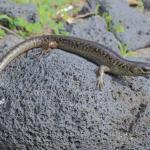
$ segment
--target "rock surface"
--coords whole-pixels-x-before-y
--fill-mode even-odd
[[[99,0],[101,7],[103,7],[105,11],[109,13],[110,17],[111,15],[113,19],[112,18],[113,27],[115,28],[118,24],[122,24],[124,28],[124,32],[115,34],[117,39],[123,43],[128,45],[128,48],[133,50],[137,49],[150,45],[150,21],[148,17],[143,14],[139,11],[133,8],[129,7],[127,1],[125,0]]]
[[[70,32],[73,35],[77,37],[78,37],[89,40],[94,41],[95,41],[112,49],[116,52],[119,53],[120,51],[118,47],[118,42],[112,33],[107,31],[107,26],[105,21],[104,18],[98,16],[95,16],[88,18],[85,20],[80,20],[72,25]],[[82,34],[80,34],[81,32],[82,30]]]
[[[97,90],[96,85],[96,79],[95,70],[99,67],[84,59],[74,55],[58,50],[54,50],[51,54],[40,57],[33,55],[37,52],[37,48],[28,53],[27,57],[23,55],[11,63],[1,75],[0,82],[0,149],[5,150],[60,150],[125,150],[130,149],[149,150],[150,144],[150,80],[143,77],[128,77],[126,80],[109,75],[104,76],[105,85],[102,91]],[[110,32],[107,32],[105,26],[106,24],[102,18],[96,16],[78,22],[72,26],[70,32],[76,36],[85,38],[100,42],[106,45],[112,46],[112,49],[116,49],[115,38]],[[14,45],[20,42],[20,39],[10,36],[0,41],[0,53],[1,57]],[[106,41],[103,41],[104,35],[106,35]],[[108,42],[112,38],[112,43]]]
[[[12,17],[16,18],[17,17],[22,17],[26,19],[27,21],[32,22],[36,22],[38,20],[38,16],[36,12],[36,8],[34,4],[25,4],[27,5],[18,4],[11,2],[11,3],[7,1],[9,0],[0,0],[0,13],[5,14]]]
[[[150,11],[150,1],[149,0],[145,0],[143,1],[144,5],[144,8],[149,11]]]

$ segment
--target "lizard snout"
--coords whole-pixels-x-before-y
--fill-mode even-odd
[[[144,71],[146,74],[150,74],[150,65],[146,65],[148,66],[145,66],[141,69],[143,69],[143,73]]]

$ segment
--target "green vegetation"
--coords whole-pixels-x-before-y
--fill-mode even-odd
[[[5,36],[5,32],[1,29],[0,30],[0,38],[4,37]]]
[[[115,25],[112,25],[112,19],[113,19],[111,15],[107,12],[106,12],[102,14],[102,16],[105,20],[107,25],[107,31],[111,32],[115,34],[116,33],[121,33],[125,31],[125,29],[122,23],[115,23]],[[128,56],[134,56],[135,54],[135,53],[128,50],[128,46],[125,44],[120,43],[119,45],[118,43],[118,46],[120,50],[121,56],[125,57]]]
[[[102,5],[98,4],[97,3],[95,11],[95,15],[99,15],[99,9],[101,6]]]
[[[26,19],[20,18],[12,18],[6,15],[0,15],[0,25],[2,20],[6,21],[8,25],[6,28],[8,28],[8,30],[17,31],[17,35],[18,34],[24,37],[38,34],[47,33],[52,31],[56,34],[68,34],[65,30],[63,24],[63,22],[67,20],[69,16],[68,12],[69,8],[75,4],[79,3],[84,0],[39,0],[41,1],[33,0],[11,0],[17,3],[21,3],[25,4],[30,3],[34,3],[37,7],[37,9],[39,17],[39,21],[36,23],[30,23],[25,20]],[[106,12],[101,15],[105,20],[107,25],[107,31],[115,33],[120,33],[125,31],[123,24],[119,23],[115,25],[112,25],[112,16],[107,12]],[[134,56],[135,52],[128,51],[128,49],[127,45],[121,43],[118,46],[123,57],[130,56]],[[78,13],[79,9],[78,7],[71,7],[71,12],[74,14]],[[1,39],[4,35],[5,37],[5,32],[2,27],[1,29],[0,27],[0,37]],[[96,7],[95,14],[96,15],[99,13],[98,10],[100,6],[101,5],[97,5]],[[139,5],[143,7],[143,0],[140,0],[141,4]]]
[[[112,29],[111,25],[112,21],[112,17],[109,15],[110,14],[106,12],[102,14],[102,16],[105,20],[107,25],[107,31],[111,31]]]
[[[125,44],[120,44],[122,43],[118,44],[118,46],[120,50],[121,56],[126,57],[131,57],[136,55],[136,53],[132,51],[130,51],[128,50],[128,46]]]
[[[138,2],[138,6],[137,7],[142,10],[144,10],[144,1],[143,0],[139,0]]]
[[[65,30],[63,24],[68,18],[69,16],[68,11],[70,6],[73,6],[73,4],[82,1],[80,0],[71,0],[73,1],[67,0],[39,0],[41,1],[33,0],[11,0],[17,3],[21,3],[25,4],[30,3],[34,3],[37,7],[37,9],[39,17],[39,21],[35,23],[31,23],[27,22],[24,18],[12,18],[6,15],[0,15],[0,22],[2,22],[2,20],[6,20],[8,23],[8,29],[17,31],[17,35],[18,34],[24,37],[39,34],[46,33],[50,33],[63,34],[68,34]],[[72,14],[73,13],[77,13],[79,10],[79,8],[71,7]],[[6,32],[1,29],[0,32],[0,37],[2,37],[5,33]]]
[[[36,28],[34,27],[38,24],[33,24],[29,23],[25,20],[21,18],[12,18],[6,15],[0,15],[0,22],[3,22],[5,20],[6,23],[7,21],[7,25],[10,30],[18,30],[18,34],[23,35],[21,36],[26,36],[30,33],[34,33],[37,28],[36,26]]]
[[[102,14],[102,16],[105,20],[107,25],[107,31],[116,33],[120,33],[125,31],[125,29],[122,23],[117,23],[114,25],[112,25],[112,19],[113,19],[111,15],[107,12],[106,12]]]
[[[120,33],[125,31],[125,30],[124,26],[120,23],[119,23],[115,25],[114,28],[115,33]]]

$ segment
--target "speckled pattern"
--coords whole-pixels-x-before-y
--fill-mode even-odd
[[[150,11],[150,1],[148,0],[143,0],[144,4],[144,8],[148,11]]]
[[[150,45],[150,19],[139,10],[132,8],[128,6],[127,0],[98,0],[100,3],[102,8],[105,8],[105,11],[109,13],[110,17],[111,15],[113,19],[112,21],[114,29],[120,22],[123,26],[125,31],[122,33],[116,33],[115,35],[118,40],[125,44],[127,44],[129,49],[133,49],[134,50]]]
[[[105,45],[110,48],[114,50],[115,52],[119,53],[118,45],[118,41],[116,40],[114,35],[110,32],[107,31],[107,26],[105,20],[101,17],[97,16],[93,16],[89,18],[88,18],[85,20],[81,20],[75,23],[74,24],[71,28],[70,33],[71,31],[71,34],[77,37],[84,38],[82,39],[92,40],[104,45]],[[82,34],[79,33],[82,31]]]
[[[130,149],[149,150],[150,144],[150,80],[143,77],[133,77],[125,79],[109,75],[106,75],[104,79],[105,83],[103,91],[101,92],[96,89],[96,76],[95,72],[98,67],[84,59],[74,55],[58,50],[54,50],[49,54],[42,56],[35,55],[40,49],[34,49],[27,54],[20,57],[11,63],[1,75],[0,82],[0,149],[5,150],[90,150],[125,150]],[[9,36],[0,41],[0,57],[9,50],[9,48],[21,41],[12,36]],[[78,31],[78,36],[86,35],[85,31],[89,37],[88,26],[86,23],[85,30]],[[97,33],[95,36],[91,36],[91,38],[97,40]],[[89,28],[94,21],[89,21]],[[80,26],[80,20],[75,26]],[[97,31],[98,24],[94,29]],[[105,32],[106,28],[102,28]],[[86,18],[84,21],[87,23]]]
[[[15,3],[10,0],[0,0],[0,13],[5,14],[12,17],[22,17],[26,19],[26,20],[30,22],[34,22],[38,21],[38,16],[36,12],[36,8],[34,4],[23,4],[25,5],[17,4]]]

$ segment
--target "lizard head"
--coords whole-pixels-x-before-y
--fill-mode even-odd
[[[149,74],[150,76],[150,64],[148,65],[146,65],[142,67],[143,73],[145,74]]]
[[[140,63],[138,69],[139,67],[139,71],[141,72],[141,75],[150,75],[150,64],[146,63]]]
[[[136,63],[134,62],[133,61],[130,69],[130,73],[131,71],[133,75],[137,76],[141,76],[150,75],[150,64],[149,63],[137,62]]]

